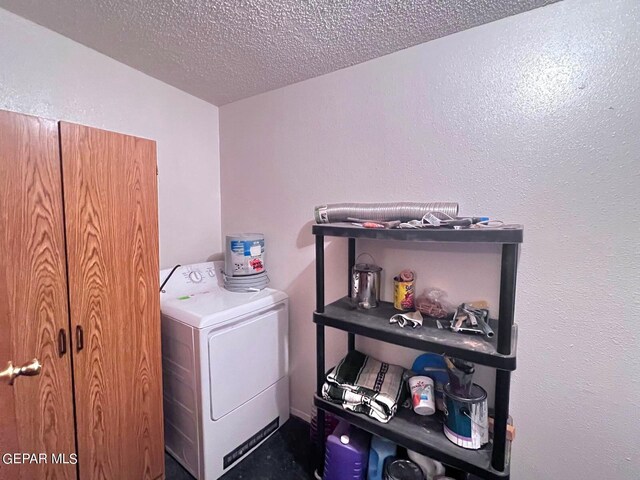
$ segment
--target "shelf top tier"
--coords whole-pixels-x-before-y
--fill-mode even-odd
[[[471,243],[522,243],[524,227],[520,225],[509,228],[470,228],[458,230],[447,228],[407,229],[396,229],[366,228],[357,226],[350,223],[331,223],[329,224],[315,224],[312,228],[312,234],[317,235],[340,237],[423,242],[438,242],[443,243],[448,242]]]
[[[389,320],[392,315],[399,313],[390,302],[381,302],[377,308],[366,310],[355,309],[347,296],[337,301],[327,305],[323,313],[314,312],[314,322],[323,325],[360,335],[422,351],[448,355],[458,358],[494,368],[511,371],[516,370],[517,325],[513,325],[511,354],[505,355],[497,352],[497,338],[487,339],[483,336],[471,335],[453,332],[447,329],[438,329],[435,320],[425,316],[423,326],[414,329],[410,327],[403,328],[396,324],[390,324]],[[489,319],[490,326],[497,332],[497,320]]]

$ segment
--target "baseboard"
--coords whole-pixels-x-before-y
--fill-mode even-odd
[[[295,408],[290,408],[290,411],[291,415],[301,419],[308,423],[310,423],[311,419],[310,415],[302,411]]]

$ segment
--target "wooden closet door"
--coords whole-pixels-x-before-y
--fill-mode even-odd
[[[74,370],[79,462],[79,475],[82,480],[155,479],[163,474],[164,464],[161,363],[156,166],[155,142],[130,136],[62,122],[60,126],[68,261],[71,320],[74,337]]]
[[[76,479],[76,466],[71,464],[55,464],[52,455],[63,454],[68,463],[75,452],[75,441],[70,356],[67,335],[69,326],[58,130],[56,122],[0,110],[0,370],[5,370],[5,375],[0,378],[0,480]],[[6,368],[9,361],[18,367],[36,358],[42,366],[38,376],[18,376],[10,386]],[[5,454],[24,453],[45,453],[45,460],[36,464],[6,464]],[[59,351],[61,346],[67,349],[66,354]]]

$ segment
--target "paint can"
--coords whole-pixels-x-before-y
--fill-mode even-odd
[[[415,286],[414,288],[415,274],[410,270],[404,270],[394,278],[394,308],[401,311],[413,311],[415,308]]]
[[[477,384],[472,384],[468,397],[462,397],[451,392],[450,383],[444,386],[445,404],[445,417],[444,432],[446,437],[455,444],[466,449],[479,449],[489,441],[487,394],[485,390]]]
[[[352,283],[351,296],[352,304],[358,308],[365,309],[376,308],[380,301],[380,290],[381,274],[382,268],[372,263],[356,263],[352,270]],[[363,255],[369,255],[373,259],[369,254],[361,254],[358,258]]]
[[[225,263],[225,275],[233,277],[253,275],[265,272],[265,264],[264,260],[265,248],[264,235],[259,233],[241,233],[239,234],[231,234],[226,236]]]
[[[424,478],[421,469],[413,461],[402,459],[393,459],[395,460],[388,459],[385,466],[385,473],[383,479],[386,480],[423,480]]]

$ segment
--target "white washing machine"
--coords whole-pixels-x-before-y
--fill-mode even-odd
[[[165,442],[167,451],[198,480],[216,480],[281,426],[289,417],[288,338],[288,300],[285,293],[268,288],[255,293],[232,293],[221,287],[223,262],[210,262],[179,267],[161,291]],[[169,274],[171,269],[160,272],[161,283]]]

